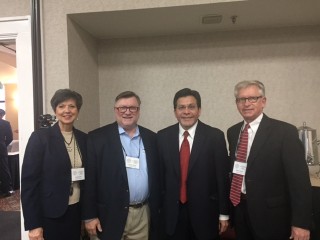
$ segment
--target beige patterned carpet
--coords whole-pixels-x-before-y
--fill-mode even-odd
[[[14,194],[12,196],[4,198],[0,198],[0,223],[1,221],[0,228],[0,239],[3,240],[20,240],[21,238],[21,234],[20,213],[20,191],[16,190]]]
[[[16,190],[14,194],[12,196],[4,198],[0,198],[0,211],[20,211],[20,191],[18,190]]]

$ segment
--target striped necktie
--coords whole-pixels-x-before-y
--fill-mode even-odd
[[[243,179],[244,176],[239,174],[233,173],[232,184],[231,182],[230,199],[231,201],[234,206],[236,206],[240,203],[241,190]],[[240,136],[240,140],[238,145],[237,148],[237,161],[242,162],[246,162],[247,153],[248,141],[248,129],[251,126],[247,123],[245,127]]]

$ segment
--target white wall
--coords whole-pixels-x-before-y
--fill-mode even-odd
[[[133,39],[115,39],[101,42],[99,54],[100,102],[100,126],[113,121],[113,102],[116,95],[125,90],[132,90],[138,93],[142,100],[140,124],[150,128],[155,131],[167,126],[176,122],[173,113],[172,99],[176,91],[186,87],[198,90],[202,97],[202,114],[200,119],[209,124],[226,131],[228,127],[241,120],[234,103],[233,88],[238,81],[255,79],[264,82],[266,87],[267,101],[266,113],[271,117],[287,121],[300,127],[305,120],[309,126],[320,130],[319,94],[320,90],[320,32],[318,27],[299,27],[268,30],[229,32],[223,32],[207,35],[196,35]]]

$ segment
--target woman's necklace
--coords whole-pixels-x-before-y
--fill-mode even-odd
[[[70,146],[73,140],[73,135],[74,137],[73,131],[71,137],[70,142],[67,142],[64,136],[64,141],[66,144],[67,151],[70,152],[73,150],[72,146]]]

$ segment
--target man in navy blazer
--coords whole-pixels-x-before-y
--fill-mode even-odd
[[[298,137],[298,133],[296,128],[290,124],[270,118],[262,112],[266,104],[265,89],[263,84],[258,81],[244,81],[239,83],[235,87],[235,93],[237,107],[244,120],[228,129],[227,136],[229,142],[230,154],[232,165],[237,165],[237,148],[239,136],[245,124],[249,124],[248,135],[247,160],[240,195],[240,203],[235,204],[235,227],[237,240],[284,240],[291,239],[308,240],[312,212],[311,191],[311,186],[306,162],[304,158],[304,151],[303,146]],[[234,168],[233,175],[238,174]]]
[[[163,205],[164,222],[167,239],[174,240],[208,240],[219,239],[219,234],[225,231],[228,225],[229,203],[228,197],[229,187],[229,180],[228,175],[229,163],[228,159],[225,139],[222,131],[207,125],[198,120],[201,112],[201,100],[200,95],[197,91],[186,88],[176,92],[173,102],[174,112],[179,123],[170,126],[158,132],[158,146],[162,169],[161,173],[162,179]],[[179,155],[180,147],[184,139],[184,133],[187,129],[189,135],[187,138],[190,148],[190,156],[186,180],[181,179],[182,171],[180,168],[180,159]],[[180,194],[185,196],[182,192],[181,185],[186,181],[186,199],[181,197]]]
[[[12,130],[11,127],[10,122],[7,121],[3,119],[5,112],[3,109],[0,109],[0,180],[0,184],[1,196],[6,197],[13,195],[12,182],[8,164],[8,154],[7,147],[11,142],[13,138]]]
[[[86,228],[90,235],[98,235],[100,240],[109,240],[132,239],[140,240],[157,239],[158,221],[160,192],[159,185],[159,170],[156,143],[156,134],[153,132],[137,124],[140,113],[140,98],[133,92],[127,91],[119,94],[116,98],[114,110],[117,121],[111,124],[102,127],[90,132],[88,138],[88,163],[86,167],[86,178],[84,195],[83,216]]]

